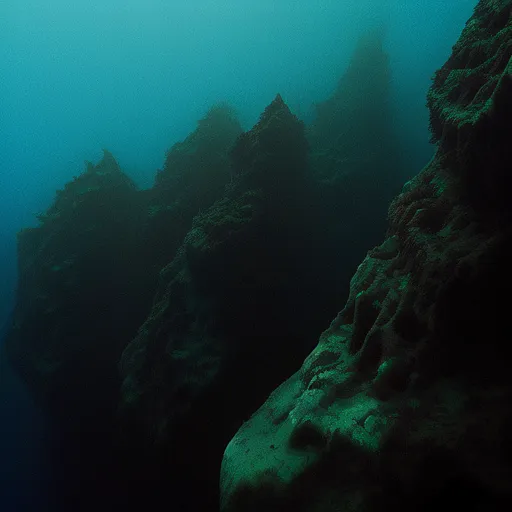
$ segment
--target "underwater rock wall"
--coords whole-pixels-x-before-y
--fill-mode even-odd
[[[208,208],[229,180],[229,151],[239,132],[239,125],[229,109],[218,106],[209,111],[191,135],[168,152],[167,161],[174,161],[172,168],[166,164],[152,190],[138,190],[107,150],[98,165],[88,163],[85,171],[57,193],[54,203],[39,217],[40,226],[23,230],[18,237],[19,275],[16,306],[3,349],[39,404],[50,415],[57,430],[53,456],[58,462],[56,479],[66,482],[67,492],[62,494],[64,510],[88,499],[94,504],[98,494],[120,500],[126,483],[132,476],[125,473],[124,455],[126,447],[120,444],[117,412],[121,382],[118,365],[123,350],[134,336],[150,310],[162,267],[172,260],[198,209]],[[207,192],[190,190],[188,175],[209,175],[204,184]],[[165,186],[172,179],[173,187]]]
[[[95,384],[87,373],[94,367],[98,384],[96,391],[98,400],[111,394],[116,389],[101,378],[105,371],[115,376],[115,357],[127,336],[136,329],[141,320],[140,277],[136,262],[138,258],[137,229],[139,224],[136,186],[121,170],[111,154],[105,150],[103,159],[96,165],[88,164],[85,172],[66,185],[64,190],[58,191],[54,203],[45,213],[39,216],[40,226],[22,230],[18,236],[18,253],[19,275],[16,306],[12,327],[8,333],[6,343],[11,359],[31,388],[38,401],[57,415],[68,417],[68,407],[77,402],[87,403],[86,395],[92,396],[92,388]],[[152,298],[146,293],[146,302]],[[131,311],[128,319],[125,311]],[[68,396],[66,390],[74,390]]]
[[[7,352],[37,398],[62,429],[62,451],[68,460],[60,472],[75,479],[63,509],[96,504],[97,496],[127,505],[172,494],[177,510],[218,510],[218,472],[225,446],[239,427],[278,384],[299,366],[347,293],[349,279],[361,257],[383,234],[386,207],[402,177],[396,161],[397,140],[391,136],[387,61],[377,35],[364,40],[329,108],[320,108],[315,126],[306,129],[278,95],[251,130],[243,133],[234,113],[225,105],[214,106],[185,140],[172,146],[151,190],[137,190],[108,152],[97,166],[89,164],[85,172],[59,192],[53,205],[40,217],[41,225],[19,234],[20,278],[14,324],[8,336]],[[360,110],[362,96],[343,98],[363,81],[374,94]],[[338,146],[350,134],[351,145]],[[364,130],[364,123],[371,123],[375,131]],[[334,114],[334,122],[324,119]]]
[[[345,170],[347,175],[337,189],[343,192],[337,198],[332,184],[321,183],[308,157],[309,146],[302,123],[292,114],[279,95],[266,109],[253,129],[241,135],[232,150],[232,181],[226,188],[226,195],[209,209],[197,215],[174,261],[164,269],[152,312],[136,338],[124,351],[120,367],[124,376],[121,410],[128,446],[137,445],[129,438],[146,441],[136,465],[168,485],[166,475],[172,473],[175,499],[182,510],[215,509],[218,499],[217,476],[222,452],[230,437],[267,394],[294,369],[312,348],[311,342],[325,323],[348,280],[352,261],[374,240],[375,232],[360,225],[360,216],[384,217],[386,197],[392,194],[391,181],[398,182],[398,167],[382,179],[386,184],[364,198],[373,203],[345,201],[356,190],[362,193],[364,179],[361,168],[338,162],[333,172]],[[192,498],[181,490],[195,483],[203,488],[203,493]],[[372,170],[376,176],[385,171],[381,167]],[[343,127],[355,119],[346,117]]]
[[[264,404],[240,429],[225,450],[221,473],[221,508],[224,512],[273,511],[340,511],[431,510],[445,505],[474,510],[501,510],[502,504],[510,501],[512,475],[510,431],[512,427],[509,326],[510,254],[512,247],[510,192],[512,85],[512,1],[481,0],[444,66],[437,72],[428,95],[433,137],[439,142],[436,156],[419,175],[406,184],[389,209],[389,230],[384,243],[369,252],[352,279],[349,299],[297,373],[275,390]]]

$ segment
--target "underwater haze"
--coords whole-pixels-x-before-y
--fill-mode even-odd
[[[13,307],[16,278],[16,233],[23,227],[37,225],[36,215],[48,208],[57,190],[84,170],[84,161],[98,162],[105,147],[115,156],[121,167],[142,189],[151,186],[170,146],[186,137],[213,104],[226,101],[235,108],[245,130],[250,129],[264,108],[279,92],[295,115],[310,122],[314,105],[331,95],[349,62],[360,36],[373,27],[383,28],[391,66],[395,122],[408,178],[418,172],[432,155],[425,98],[433,72],[443,64],[477,2],[473,0],[166,0],[77,0],[68,3],[61,0],[4,0],[0,8],[0,142],[2,158],[0,168],[0,323],[5,324]],[[57,462],[46,457],[49,428],[24,389],[1,360],[0,365],[0,511],[45,510],[45,485]]]
[[[266,105],[279,92],[298,117],[308,117],[313,103],[329,96],[347,65],[359,36],[370,27],[382,24],[386,31],[387,48],[391,59],[397,116],[411,173],[416,173],[430,156],[427,110],[423,104],[432,73],[443,63],[475,4],[475,0],[414,0],[218,1],[196,0],[171,2],[151,0],[105,1],[93,0],[76,2],[8,0],[0,8],[1,89],[0,142],[2,149],[2,167],[0,175],[0,245],[5,266],[0,282],[5,293],[0,304],[1,318],[5,318],[12,296],[15,231],[35,223],[35,215],[47,208],[56,190],[82,171],[84,160],[96,161],[106,147],[117,157],[122,168],[142,186],[151,186],[156,170],[162,166],[166,150],[175,142],[184,138],[213,103],[225,100],[235,107],[246,129],[250,128]]]

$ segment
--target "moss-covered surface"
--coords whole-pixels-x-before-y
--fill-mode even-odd
[[[349,299],[298,372],[273,392],[263,406],[242,426],[225,451],[221,474],[221,509],[226,512],[251,511],[337,511],[432,510],[443,506],[471,510],[498,510],[511,499],[512,451],[509,433],[512,426],[509,331],[510,254],[512,247],[508,205],[475,199],[479,185],[484,197],[497,175],[492,172],[507,166],[512,155],[509,141],[512,95],[501,93],[499,87],[507,87],[507,66],[511,56],[510,38],[495,35],[510,28],[512,3],[481,0],[446,66],[437,74],[429,94],[434,134],[443,134],[437,154],[430,164],[406,186],[390,207],[390,224],[385,242],[368,253],[352,279]],[[462,73],[451,73],[450,69],[470,70],[477,47],[489,65],[481,76],[483,91],[497,90],[486,98],[483,126],[461,100],[454,103],[449,90],[457,90],[457,97],[468,98],[474,92]],[[470,147],[460,143],[471,140]]]

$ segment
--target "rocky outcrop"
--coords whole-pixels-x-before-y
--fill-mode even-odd
[[[57,428],[56,446],[61,453],[59,460],[60,479],[67,482],[70,509],[78,502],[84,502],[84,481],[89,486],[88,499],[95,503],[95,493],[120,498],[127,481],[134,476],[125,472],[125,446],[120,444],[117,412],[121,380],[117,369],[121,354],[149,313],[159,278],[160,270],[172,260],[199,209],[209,207],[222,193],[230,179],[229,149],[241,130],[233,114],[225,105],[210,110],[187,139],[171,148],[153,189],[139,191],[107,150],[98,165],[87,164],[86,170],[58,192],[52,206],[39,217],[40,226],[21,231],[18,240],[19,278],[16,309],[4,348],[41,406],[51,417]]]
[[[507,366],[510,359],[507,294],[512,285],[508,261],[512,245],[510,225],[510,127],[512,103],[512,6],[510,1],[481,0],[447,63],[436,74],[428,97],[434,139],[439,141],[437,153],[428,166],[403,189],[390,208],[390,226],[384,243],[369,252],[352,279],[348,303],[328,328],[299,371],[272,393],[264,405],[242,426],[225,451],[221,474],[221,509],[226,512],[251,511],[426,510],[453,505],[470,510],[496,510],[511,499],[512,466],[511,462],[512,392]]]
[[[169,486],[167,474],[176,474],[172,484],[177,501],[184,510],[199,510],[215,506],[218,499],[217,474],[222,452],[230,436],[255,407],[263,389],[268,393],[306,352],[303,330],[312,330],[305,315],[313,298],[300,293],[301,279],[311,262],[307,249],[309,234],[296,214],[306,194],[307,145],[302,124],[289,110],[278,95],[264,112],[254,128],[240,137],[232,152],[234,178],[224,198],[197,216],[174,260],[162,272],[160,288],[151,313],[136,337],[124,351],[121,367],[124,378],[122,390],[122,411],[128,445],[132,439],[145,441],[138,465]],[[195,483],[203,488],[194,498],[182,491]],[[266,368],[264,377],[259,373],[262,365]],[[316,277],[321,270],[309,270]]]
[[[140,244],[151,256],[152,270],[158,272],[173,259],[177,250],[191,226],[193,217],[200,211],[206,209],[223,196],[225,186],[232,181],[230,151],[237,138],[242,132],[242,128],[232,108],[226,104],[217,104],[210,108],[204,117],[199,121],[196,129],[184,140],[173,145],[167,153],[163,169],[158,170],[153,188],[142,192],[146,209],[146,219]]]
[[[107,374],[115,376],[116,355],[122,350],[126,337],[135,332],[141,321],[141,303],[150,301],[151,295],[139,293],[140,277],[134,262],[138,259],[136,228],[139,224],[136,187],[122,171],[111,154],[106,150],[99,165],[88,164],[86,171],[58,191],[53,205],[40,217],[40,226],[23,230],[18,237],[19,278],[16,310],[6,343],[11,358],[40,402],[58,416],[70,417],[70,408],[77,413],[74,404],[79,403],[81,422],[93,412],[84,410],[88,402],[86,395],[98,397],[98,403],[110,396],[110,408],[115,386],[109,385]],[[89,378],[90,367],[96,368],[95,379]],[[130,317],[126,319],[126,311],[132,311]],[[96,357],[100,351],[104,356],[100,359]]]
[[[85,510],[93,507],[101,494],[103,505],[108,495],[132,507],[137,497],[144,506],[149,497],[164,499],[171,493],[177,510],[217,510],[218,476],[223,450],[237,429],[276,386],[299,366],[346,294],[350,276],[364,252],[382,235],[385,206],[401,173],[394,163],[395,141],[389,132],[387,62],[377,37],[363,44],[329,107],[321,108],[315,125],[307,132],[278,94],[251,131],[243,133],[232,111],[223,104],[212,108],[189,137],[172,147],[152,189],[137,191],[108,152],[97,166],[89,164],[86,172],[67,185],[41,219],[41,225],[20,234],[20,279],[15,323],[9,335],[8,351],[34,392],[69,438],[63,448],[70,463],[62,473],[75,473],[76,494],[63,509],[69,510],[79,498]],[[362,80],[375,95],[361,111],[342,97],[360,88]],[[375,131],[361,130],[370,120]],[[350,145],[339,146],[350,135]],[[191,496],[189,488],[200,490]]]
[[[96,165],[87,162],[85,171],[57,193],[54,203],[39,217],[40,226],[21,231],[18,241],[19,278],[16,310],[7,345],[10,356],[43,405],[58,414],[83,421],[83,404],[98,404],[104,396],[117,396],[119,384],[117,366],[122,351],[135,334],[149,312],[161,269],[172,260],[197,211],[208,207],[220,196],[230,179],[229,151],[241,129],[232,111],[224,104],[211,109],[185,141],[175,144],[168,153],[164,169],[158,173],[157,182],[152,189],[140,191],[121,170],[111,153],[105,151],[102,161]],[[69,405],[64,408],[62,400],[68,394]],[[99,416],[93,405],[91,415]],[[108,384],[98,377],[105,374]],[[107,409],[116,410],[111,402]]]

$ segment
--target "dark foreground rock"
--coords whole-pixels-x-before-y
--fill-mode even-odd
[[[225,451],[221,477],[222,511],[339,511],[432,510],[443,506],[470,510],[500,510],[512,497],[512,441],[512,387],[508,368],[511,356],[509,322],[511,278],[509,258],[512,247],[511,196],[512,44],[511,1],[481,0],[446,64],[437,72],[428,97],[433,135],[439,149],[430,164],[405,186],[390,208],[390,226],[384,243],[369,252],[352,279],[348,301],[297,373],[273,392],[263,406],[242,426]]]

